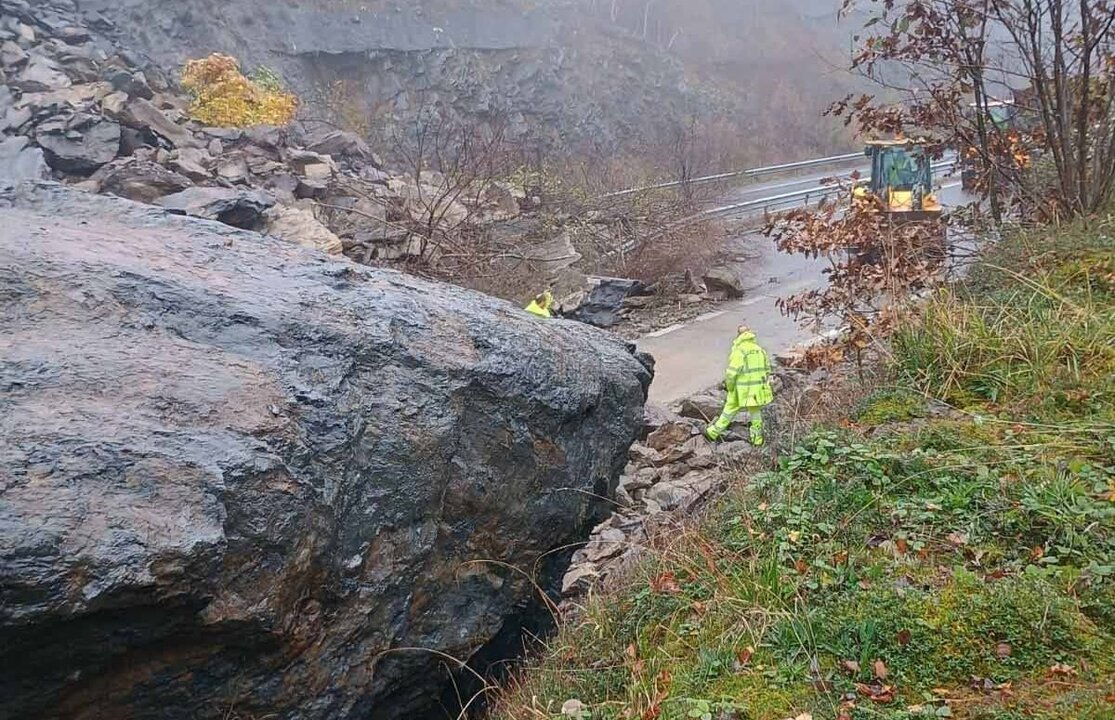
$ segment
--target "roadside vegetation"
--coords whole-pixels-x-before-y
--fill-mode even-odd
[[[859,402],[840,423],[821,427],[781,459],[776,470],[739,481],[704,519],[658,545],[619,589],[592,598],[498,702],[494,717],[504,720],[539,718],[750,720],[899,720],[952,717],[979,720],[1115,718],[1115,217],[1110,212],[1089,222],[1016,233],[991,252],[965,285],[941,291],[896,330],[884,371],[891,381]]]

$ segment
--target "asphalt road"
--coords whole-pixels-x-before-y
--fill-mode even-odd
[[[758,256],[747,263],[744,283],[749,289],[744,298],[721,305],[717,311],[706,314],[684,324],[662,329],[640,339],[637,344],[640,350],[651,353],[656,358],[656,375],[650,391],[650,401],[661,404],[670,404],[715,385],[721,381],[732,341],[739,324],[747,324],[756,332],[759,342],[772,355],[784,352],[809,340],[813,333],[781,314],[776,305],[777,299],[825,285],[822,270],[830,263],[824,258],[814,260],[778,252],[769,239],[758,234],[746,237],[748,252]],[[742,202],[736,197],[762,197],[800,188],[779,188],[786,180],[742,189],[730,195],[727,202]],[[967,200],[956,179],[947,179],[939,194],[945,206],[963,204]]]

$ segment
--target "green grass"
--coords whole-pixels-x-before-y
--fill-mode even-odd
[[[1115,260],[1109,218],[1087,229],[1069,228],[1007,240],[968,285],[939,295],[895,338],[893,369],[898,387],[869,395],[854,409],[845,429],[819,429],[782,460],[778,470],[741,482],[704,521],[667,539],[619,590],[593,599],[498,702],[493,716],[500,720],[559,717],[565,700],[583,702],[582,720],[673,718],[776,720],[795,717],[897,720],[938,717],[1002,720],[1109,719],[1115,716],[1115,323]],[[946,419],[929,416],[925,397],[943,399],[966,412]]]

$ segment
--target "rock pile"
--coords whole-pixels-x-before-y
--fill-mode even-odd
[[[93,12],[78,13],[74,0],[0,0],[0,130],[6,137],[0,145],[0,185],[50,177],[87,190],[160,205],[172,211],[271,234],[285,240],[363,262],[397,259],[429,251],[417,228],[502,221],[517,215],[526,196],[507,185],[497,183],[484,194],[447,197],[449,180],[436,173],[423,173],[418,179],[394,177],[383,171],[381,159],[358,136],[329,127],[292,126],[239,129],[206,127],[188,118],[189,99],[177,89],[176,82],[148,61],[114,45],[106,36],[114,29],[110,20]]]
[[[615,497],[615,513],[606,521],[595,528],[589,541],[573,555],[573,563],[563,579],[563,594],[570,598],[582,594],[618,570],[628,567],[640,557],[645,543],[661,527],[680,517],[691,515],[712,492],[721,487],[730,471],[749,461],[762,460],[766,451],[752,447],[737,433],[726,434],[726,442],[712,444],[701,435],[706,423],[699,418],[685,417],[665,409],[648,406],[644,419],[643,440],[632,445]]]

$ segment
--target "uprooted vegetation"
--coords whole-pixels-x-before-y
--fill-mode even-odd
[[[992,720],[1110,718],[1115,710],[1115,322],[1115,247],[1110,240],[1114,219],[1110,214],[1087,230],[1076,225],[1017,235],[995,250],[966,286],[941,293],[898,330],[887,369],[893,386],[870,394],[837,426],[820,428],[782,459],[776,471],[741,480],[705,518],[683,535],[665,539],[619,590],[591,599],[499,703],[498,718],[578,718],[899,719],[946,717]]]

